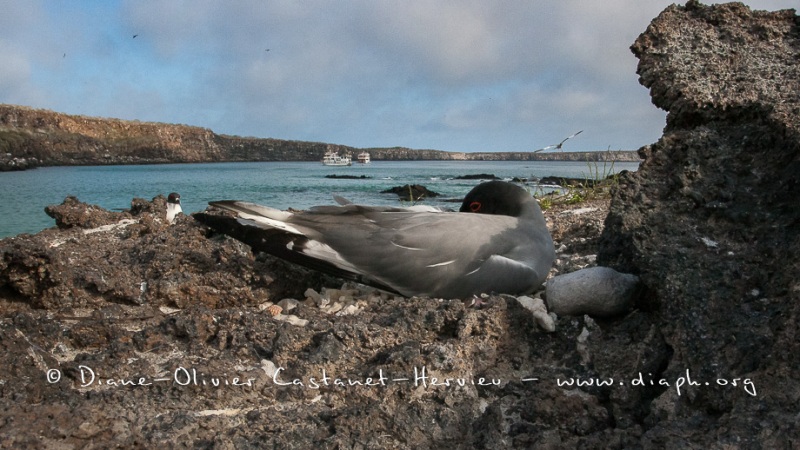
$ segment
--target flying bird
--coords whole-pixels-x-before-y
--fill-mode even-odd
[[[172,225],[177,214],[182,213],[182,210],[180,202],[180,194],[172,192],[168,196],[167,202],[166,221]]]
[[[562,150],[562,147],[565,142],[581,133],[582,133],[583,130],[581,130],[577,132],[562,140],[560,143],[552,145],[547,146],[533,151],[533,153],[535,153],[543,151],[548,149],[553,148],[560,150]]]
[[[132,38],[135,39],[138,35],[139,34],[134,34]]]
[[[439,212],[426,208],[373,207],[353,204],[338,198],[339,206],[317,206],[305,211],[289,212],[240,201],[215,201],[210,206],[233,212],[235,216],[196,212],[194,218],[213,229],[250,245],[254,252],[265,252],[303,266],[406,296],[426,296],[438,298],[465,298],[482,293],[500,293],[517,294],[531,292],[542,285],[555,259],[553,242],[537,201],[521,187],[503,181],[491,181],[480,184],[467,194],[458,212]]]

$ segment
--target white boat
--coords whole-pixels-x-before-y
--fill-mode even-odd
[[[370,155],[368,152],[362,152],[358,154],[357,158],[358,162],[364,164],[368,164],[371,162]]]
[[[322,162],[324,165],[333,166],[349,166],[352,164],[351,155],[340,156],[337,152],[331,151],[327,151],[324,155]]]

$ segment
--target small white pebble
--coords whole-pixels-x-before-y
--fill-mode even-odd
[[[331,304],[329,303],[324,305],[319,308],[323,313],[329,314],[333,313],[341,309],[341,304],[337,302]]]
[[[168,307],[166,306],[160,306],[159,309],[163,314],[170,315],[178,312],[182,310],[181,309]]]
[[[702,237],[699,239],[705,244],[707,248],[711,249],[714,248],[718,248],[719,244],[715,241],[708,238]]]
[[[269,378],[273,377],[277,371],[277,367],[272,361],[268,360],[261,360],[261,367]]]
[[[351,304],[341,310],[335,314],[336,316],[355,315],[357,314],[362,310],[353,304]]]
[[[541,298],[531,298],[526,296],[517,297],[517,300],[523,307],[531,312],[536,323],[540,328],[547,332],[555,332],[555,323],[548,313],[545,304]]]
[[[306,319],[302,319],[294,315],[280,315],[275,317],[275,320],[284,321],[296,326],[305,327],[310,322]]]
[[[278,302],[278,305],[282,307],[284,311],[290,311],[294,309],[298,306],[299,302],[297,300],[290,298],[285,298]]]

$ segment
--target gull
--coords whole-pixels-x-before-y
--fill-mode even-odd
[[[562,140],[560,143],[552,145],[547,146],[533,151],[533,153],[535,153],[543,151],[548,149],[553,148],[560,150],[562,150],[562,147],[565,142],[581,133],[582,133],[583,130],[581,130],[577,132]]]
[[[166,219],[169,224],[173,223],[176,215],[182,212],[180,201],[180,194],[174,192],[169,194],[167,201],[167,206]]]
[[[229,200],[210,202],[211,206],[232,212],[235,216],[204,213],[193,214],[194,218],[217,232],[226,234],[249,245],[254,252],[265,252],[302,266],[407,296],[465,299],[483,293],[521,294],[531,292],[542,285],[555,259],[553,241],[538,203],[524,188],[500,180],[478,184],[465,198],[459,212],[444,212],[418,208],[399,208],[357,205],[337,198],[338,206],[318,206],[305,211],[287,212],[247,202]]]

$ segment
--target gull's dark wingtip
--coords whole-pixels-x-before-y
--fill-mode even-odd
[[[393,293],[399,294],[396,290],[387,285],[362,274],[343,269],[331,263],[305,254],[303,250],[308,241],[307,237],[292,234],[276,228],[263,228],[256,225],[250,219],[241,219],[227,215],[213,214],[205,212],[192,213],[194,219],[210,228],[213,232],[226,235],[250,246],[253,253],[264,252],[304,267],[344,279],[367,285]]]

